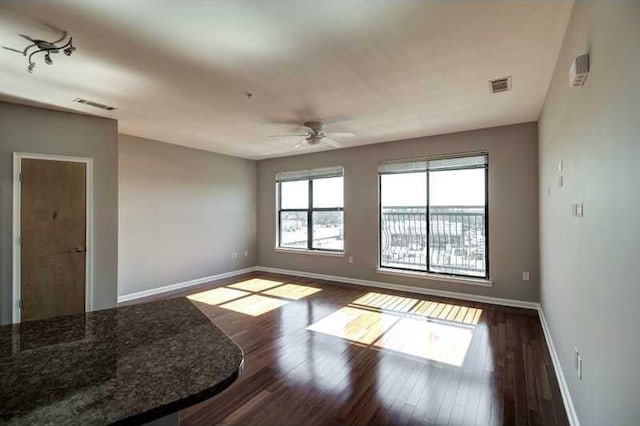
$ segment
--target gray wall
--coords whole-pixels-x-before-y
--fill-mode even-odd
[[[117,214],[118,208],[117,185],[117,122],[112,120],[0,102],[0,296],[0,320],[4,323],[11,322],[12,280],[12,256],[13,152],[19,152],[87,157],[93,158],[94,172],[94,281],[93,305],[96,310],[115,306],[117,290]]]
[[[120,135],[119,150],[119,287],[118,294],[123,295],[249,267],[255,265],[256,225],[256,162],[125,135]],[[231,252],[238,252],[237,260],[231,258]]]
[[[537,127],[535,123],[516,125],[351,148],[283,158],[265,160],[258,162],[258,215],[260,222],[258,241],[258,265],[334,275],[444,290],[531,301],[538,301],[538,230]],[[495,285],[490,288],[448,282],[393,276],[377,273],[377,243],[378,233],[377,214],[378,202],[377,169],[379,161],[425,155],[440,155],[474,151],[489,151],[490,273]],[[345,253],[354,257],[354,264],[349,264],[346,257],[333,257],[311,254],[286,253],[274,251],[276,230],[275,175],[278,171],[294,170],[337,165],[345,166]],[[530,271],[531,281],[522,282],[522,271]]]
[[[640,358],[639,318],[637,312],[640,305],[640,220],[640,164],[640,2],[587,2],[577,1],[574,8],[539,124],[540,144],[541,300],[568,384],[582,425],[640,425],[640,371],[637,365]],[[584,88],[571,88],[568,84],[568,73],[573,57],[590,51],[591,74]],[[583,358],[583,380],[579,382],[574,366],[574,346],[579,348]],[[577,202],[584,202],[584,218],[572,217],[571,205]],[[564,188],[557,186],[559,160],[564,162]]]

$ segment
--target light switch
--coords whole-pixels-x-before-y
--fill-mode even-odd
[[[580,203],[576,203],[575,208],[575,213],[576,217],[583,217],[583,204],[581,201]]]
[[[522,277],[523,281],[529,281],[530,277],[530,273],[526,271],[522,273]]]
[[[563,162],[561,159],[558,164],[558,170],[561,171],[563,170]]]

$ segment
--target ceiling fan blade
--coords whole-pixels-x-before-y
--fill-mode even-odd
[[[66,39],[68,35],[67,31],[63,31],[58,29],[54,27],[48,26],[52,29],[61,33],[63,34],[56,40],[50,43],[55,44],[56,44],[61,42]]]
[[[268,137],[275,138],[286,138],[297,137],[295,138],[302,137],[306,137],[309,135],[307,134],[289,134],[287,135],[271,135]]]
[[[338,131],[336,132],[325,132],[326,135],[332,137],[337,137],[344,138],[355,137],[355,133],[347,131]]]
[[[32,38],[31,37],[24,34],[18,34],[19,36],[28,41],[32,43],[36,44],[36,41]]]
[[[15,52],[22,54],[23,54],[23,51],[22,51],[12,48],[4,46],[2,46],[4,49]]]
[[[341,144],[331,139],[325,137],[323,140],[323,144],[324,142],[325,144],[336,148],[340,148],[342,147]]]

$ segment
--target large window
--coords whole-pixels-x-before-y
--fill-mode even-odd
[[[338,167],[292,172],[277,173],[278,215],[278,247],[283,248],[342,252],[344,248],[343,207],[343,169]]]
[[[379,166],[380,210],[380,267],[464,276],[488,278],[487,194],[488,163],[486,154],[462,157],[441,159],[421,159],[384,163]]]

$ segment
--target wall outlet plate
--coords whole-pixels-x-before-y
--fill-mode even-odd
[[[583,376],[583,363],[582,358],[578,353],[577,360],[578,367],[577,369],[577,373],[579,380],[582,380]]]
[[[529,281],[530,279],[530,273],[526,271],[522,273],[522,277],[523,281]]]

